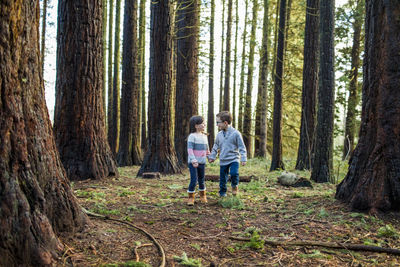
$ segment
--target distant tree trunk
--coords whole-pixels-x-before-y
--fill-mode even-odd
[[[177,62],[176,89],[176,95],[175,110],[180,112],[175,112],[175,147],[177,156],[179,161],[182,165],[186,165],[187,161],[187,144],[186,140],[190,132],[189,127],[189,121],[190,117],[198,113],[198,58],[199,12],[199,2],[196,0],[178,0],[179,9],[177,11]]]
[[[232,0],[228,0],[228,15],[227,24],[226,45],[225,66],[225,78],[224,87],[223,106],[223,110],[225,110],[229,111],[230,109],[230,74],[231,46],[231,40],[232,18],[232,8],[233,2]]]
[[[286,17],[285,37],[285,45],[284,49],[285,57],[286,57],[288,43],[289,35],[290,21],[292,6],[292,0],[287,0]]]
[[[41,41],[41,51],[40,49],[41,55],[41,63],[40,61],[41,66],[42,76],[44,73],[44,68],[45,52],[46,46],[45,48],[46,35],[47,17],[47,10],[48,0],[43,0],[42,18],[42,22]]]
[[[223,5],[222,14],[222,33],[221,37],[222,41],[221,48],[221,53],[220,72],[220,81],[219,90],[220,94],[219,101],[219,110],[222,111],[223,109],[223,81],[224,73],[223,69],[224,57],[224,52],[225,32],[225,1],[222,1],[222,7]]]
[[[266,149],[267,137],[267,111],[268,101],[267,97],[268,89],[268,81],[267,77],[268,73],[268,53],[269,31],[269,22],[268,18],[269,2],[268,0],[264,0],[263,34],[261,51],[260,52],[259,80],[258,87],[258,92],[256,109],[255,132],[255,156],[262,157],[266,157],[267,153]]]
[[[71,189],[57,152],[45,99],[43,78],[40,70],[42,61],[39,46],[39,1],[17,1],[5,0],[0,2],[0,35],[3,39],[0,43],[0,148],[1,153],[0,168],[0,266],[52,266],[61,255],[63,247],[56,234],[61,232],[72,233],[85,225],[88,219],[81,209]]]
[[[354,147],[354,141],[356,129],[355,129],[357,110],[356,112],[356,108],[359,102],[359,92],[358,75],[360,64],[360,53],[361,31],[363,20],[363,0],[358,0],[356,6],[354,19],[353,26],[353,42],[351,54],[351,67],[349,81],[350,79],[349,90],[348,105],[346,118],[345,125],[345,135],[343,155],[343,160],[353,151]]]
[[[120,104],[120,43],[120,29],[121,7],[121,0],[116,0],[115,28],[114,43],[115,41],[114,52],[114,67],[112,97],[112,115],[110,131],[108,137],[110,147],[113,155],[116,155],[118,146],[118,140]]]
[[[397,17],[400,12],[400,3],[396,1],[387,1],[367,0],[366,5],[364,69],[362,96],[362,114],[359,141],[351,157],[348,172],[345,178],[337,187],[336,198],[345,202],[353,209],[367,211],[373,214],[378,211],[399,210],[400,206],[400,119],[400,91],[398,87],[400,83],[400,46],[398,41],[400,37],[400,22]]]
[[[247,31],[248,9],[248,1],[250,0],[245,0],[245,20],[243,33],[242,38],[243,41],[242,46],[242,50],[241,71],[240,75],[239,96],[239,101],[238,122],[238,130],[243,133],[243,119],[244,115],[243,115],[245,103],[244,92],[245,67],[246,61],[246,45]]]
[[[139,28],[139,44],[140,74],[140,80],[141,102],[141,147],[142,151],[145,151],[147,142],[146,133],[146,125],[147,119],[146,107],[145,72],[145,43],[146,21],[146,0],[140,0]]]
[[[105,113],[106,111],[106,94],[107,86],[106,82],[107,76],[106,64],[107,64],[106,60],[107,56],[107,21],[108,17],[107,14],[107,0],[102,0],[102,8],[103,12],[102,19],[102,29],[103,49],[103,82],[102,99],[103,109]]]
[[[104,114],[102,103],[102,42],[101,38],[102,28],[101,20],[102,16],[101,0],[94,1],[89,4],[83,0],[68,1],[64,0],[59,2],[58,13],[57,58],[56,99],[54,122],[54,130],[56,138],[57,147],[69,178],[73,180],[98,179],[110,176],[118,175],[116,164],[106,139],[104,121]]]
[[[284,169],[284,166],[282,158],[282,135],[281,131],[282,127],[282,89],[284,53],[285,40],[286,16],[286,0],[281,0],[280,3],[279,28],[276,66],[274,91],[274,98],[273,121],[273,150],[270,171],[273,171],[279,169]]]
[[[107,68],[108,74],[108,95],[107,99],[108,103],[107,116],[107,131],[108,143],[110,144],[112,140],[113,114],[113,60],[113,29],[114,31],[113,24],[113,4],[114,0],[109,0],[110,5],[109,8],[109,27],[108,50],[108,70]]]
[[[210,30],[210,44],[209,51],[210,49],[209,56],[209,84],[208,104],[207,127],[207,132],[209,133],[208,138],[209,147],[213,147],[215,136],[215,126],[214,103],[214,48],[214,32],[215,10],[215,0],[211,0]]]
[[[143,162],[138,174],[140,176],[145,172],[159,172],[167,174],[181,172],[176,155],[172,134],[172,124],[171,103],[173,94],[172,81],[172,27],[171,7],[169,1],[151,2],[150,56],[150,69],[149,76],[150,88],[149,92],[148,145]]]
[[[319,4],[320,0],[307,0],[306,15],[306,21],[304,43],[303,79],[302,90],[302,108],[300,132],[300,137],[297,157],[296,166],[297,171],[306,169],[310,170],[312,166],[311,162],[313,150],[314,132],[315,128],[316,104],[316,97],[318,85],[318,73],[319,29]]]
[[[331,181],[333,158],[333,136],[334,114],[334,89],[335,84],[334,75],[334,11],[335,6],[333,1],[321,1],[320,4],[320,54],[319,52],[320,59],[318,101],[317,124],[315,131],[315,148],[312,171],[311,175],[311,179],[317,182],[326,182]]]
[[[138,110],[140,99],[140,93],[138,55],[137,32],[137,12],[138,8],[137,4],[137,0],[126,0],[124,8],[123,57],[122,75],[121,110],[121,126],[119,148],[118,150],[117,161],[120,166],[140,165],[142,161],[142,158],[140,146],[140,119]]]
[[[234,57],[234,65],[233,70],[234,68],[233,81],[233,94],[232,113],[233,119],[232,126],[236,128],[236,117],[237,119],[236,112],[237,102],[236,100],[237,96],[236,92],[237,84],[236,79],[237,81],[237,65],[238,57],[237,59],[238,45],[238,39],[239,19],[238,4],[238,0],[236,0],[235,5],[235,38]]]
[[[257,16],[258,10],[258,0],[253,0],[253,12],[252,25],[250,37],[250,44],[249,57],[247,77],[246,94],[246,98],[244,114],[243,129],[243,140],[247,150],[247,157],[250,158],[252,157],[252,148],[251,135],[252,113],[252,107],[251,103],[252,95],[253,80],[254,66],[254,58],[256,39]]]

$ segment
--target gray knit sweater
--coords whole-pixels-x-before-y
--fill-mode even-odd
[[[217,156],[219,150],[220,165],[223,166],[227,165],[233,162],[247,162],[247,152],[240,132],[231,126],[229,126],[227,130],[218,132],[217,136],[212,149],[211,154],[207,157],[210,159],[215,160]]]

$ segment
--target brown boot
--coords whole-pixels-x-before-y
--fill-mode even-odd
[[[238,194],[238,186],[234,186],[236,187],[232,187],[232,195],[235,196]]]
[[[206,191],[205,190],[203,191],[199,191],[200,195],[200,199],[201,203],[205,203],[209,202],[207,201],[206,192]]]
[[[194,205],[194,197],[195,193],[188,193],[187,205],[192,206]]]

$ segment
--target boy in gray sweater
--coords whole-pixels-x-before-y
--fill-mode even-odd
[[[232,195],[238,195],[239,171],[239,161],[244,166],[247,160],[247,152],[240,132],[231,126],[232,116],[229,111],[222,111],[216,115],[216,123],[219,130],[210,155],[208,157],[208,162],[214,162],[219,151],[220,165],[220,186],[219,195],[222,197],[226,196],[227,188],[226,184],[228,179],[228,173],[231,177]]]

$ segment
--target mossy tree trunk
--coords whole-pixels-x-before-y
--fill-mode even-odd
[[[146,23],[146,0],[140,0],[139,23],[139,56],[140,74],[140,78],[141,106],[141,147],[142,151],[145,151],[147,142],[146,127],[147,118],[146,101],[145,75],[146,66],[145,59],[145,47],[146,39],[145,41]]]
[[[3,39],[0,43],[0,156],[0,266],[53,266],[62,252],[63,246],[57,236],[60,232],[71,233],[83,227],[88,219],[81,209],[71,189],[56,148],[48,112],[45,101],[44,83],[41,71],[41,60],[39,46],[39,1],[20,1],[2,0],[0,4],[0,35]]]

